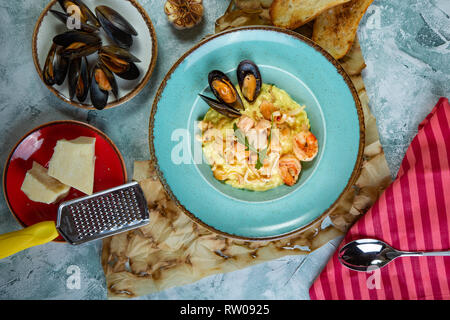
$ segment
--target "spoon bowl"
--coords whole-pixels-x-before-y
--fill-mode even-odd
[[[380,240],[374,239],[358,239],[348,243],[341,248],[338,255],[339,261],[345,266],[356,271],[369,272],[383,267],[398,257],[407,256],[450,256],[450,251],[432,252],[412,252],[400,251],[393,248],[391,246]]]
[[[398,257],[399,253],[389,245],[379,240],[373,239],[359,239],[346,244],[339,252],[338,258],[343,265],[353,270],[360,271],[368,271],[380,268],[384,266],[394,259]]]

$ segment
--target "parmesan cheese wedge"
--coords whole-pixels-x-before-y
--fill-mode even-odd
[[[27,195],[29,199],[36,202],[40,202],[48,204],[53,203],[61,199],[67,195],[70,189],[70,186],[64,184],[52,177],[48,175],[47,169],[34,161],[31,169],[27,171],[25,178],[21,187],[21,190]]]
[[[86,194],[90,195],[93,193],[94,177],[95,151],[95,138],[87,137],[81,137],[70,141],[63,139],[58,141],[54,149],[54,152],[49,164],[48,174],[62,182]]]

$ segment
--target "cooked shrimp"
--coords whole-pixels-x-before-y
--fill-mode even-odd
[[[303,131],[293,136],[293,150],[295,155],[299,160],[304,161],[310,161],[314,159],[318,152],[318,142],[316,137],[309,131]]]
[[[255,127],[255,129],[260,130],[265,130],[270,128],[271,126],[271,122],[267,120],[263,119],[262,119],[260,120],[259,120]]]
[[[301,166],[300,162],[294,155],[290,154],[286,154],[279,159],[279,168],[281,176],[283,180],[286,185],[290,186],[294,185],[297,181],[301,170]]]
[[[253,119],[245,115],[244,115],[240,117],[238,123],[237,122],[237,127],[245,133],[251,129],[254,125],[255,123]]]
[[[267,101],[263,101],[260,106],[260,111],[263,116],[266,120],[271,120],[272,114],[274,112],[280,109],[274,106],[271,102]]]

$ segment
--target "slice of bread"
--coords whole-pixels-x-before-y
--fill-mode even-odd
[[[341,4],[349,2],[351,0],[274,0],[270,8],[270,14],[272,23],[276,26],[289,29],[295,29],[312,20],[326,10]]]

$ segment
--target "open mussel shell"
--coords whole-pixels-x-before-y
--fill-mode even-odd
[[[111,25],[117,29],[133,36],[137,36],[138,34],[134,27],[121,15],[118,12],[111,8],[103,5],[104,6],[97,6],[95,10],[98,17],[100,15],[110,22]]]
[[[84,102],[87,97],[89,90],[90,83],[89,79],[89,75],[87,57],[77,58],[72,60],[70,64],[68,76],[69,96],[71,101],[73,101],[75,96],[79,102]]]
[[[98,6],[95,10],[98,19],[103,29],[110,39],[116,43],[120,47],[127,49],[131,47],[133,43],[133,36],[137,35],[136,31],[126,19],[117,12],[111,8],[106,6]]]
[[[99,58],[102,63],[112,72],[118,76],[124,79],[128,80],[132,80],[136,79],[140,76],[140,72],[135,63],[133,62],[140,62],[140,60],[126,50],[122,48],[114,46],[103,46],[99,51]]]
[[[58,45],[63,47],[61,55],[69,59],[73,59],[89,55],[97,52],[100,47],[102,43],[100,37],[96,34],[73,30],[58,35],[53,38],[53,42]]]
[[[118,86],[113,74],[100,62],[93,67],[91,77],[90,94],[91,102],[95,108],[101,110],[105,108],[108,102],[109,92],[111,91],[117,99],[118,97]]]
[[[64,81],[66,77],[70,62],[70,60],[62,55],[62,52],[63,48],[59,47],[56,52],[55,62],[54,67],[55,78],[55,82],[57,85],[61,85]]]
[[[244,109],[243,103],[236,89],[229,78],[222,72],[218,70],[214,70],[209,73],[208,78],[209,85],[212,91],[218,100],[222,103],[227,105],[232,108],[237,109]]]
[[[198,95],[208,104],[209,108],[210,107],[214,110],[228,117],[233,118],[237,118],[241,116],[241,115],[240,111],[233,108],[225,104],[208,97],[201,94]]]
[[[56,55],[56,50],[57,52],[58,47],[56,44],[52,44],[52,45],[46,58],[44,66],[42,72],[44,81],[47,85],[52,86],[57,82],[55,80],[54,63]]]
[[[262,78],[259,69],[255,63],[250,60],[242,60],[238,66],[237,71],[237,77],[240,89],[243,96],[247,101],[252,102],[257,98],[260,92],[262,84]]]
[[[54,10],[50,9],[52,10],[49,10],[53,15],[65,25],[67,26],[67,20],[68,20],[70,16],[68,14],[58,11]],[[98,31],[99,29],[98,27],[81,22],[80,22],[79,26],[79,30],[90,33]]]
[[[61,85],[64,81],[66,77],[67,72],[69,65],[69,60],[61,55],[61,50],[62,48],[55,44],[52,44],[46,59],[43,70],[43,74],[44,82],[48,85],[53,86],[54,84]]]
[[[116,46],[112,45],[108,45],[106,46],[102,46],[99,51],[100,56],[101,54],[114,55],[121,59],[128,61],[136,62],[140,62],[142,61],[132,54],[127,50],[123,48]]]
[[[86,24],[89,22],[98,27],[100,27],[100,24],[98,20],[94,14],[89,8],[82,0],[58,0],[59,3],[62,8],[67,14],[72,15],[76,13],[79,13],[81,22]]]

